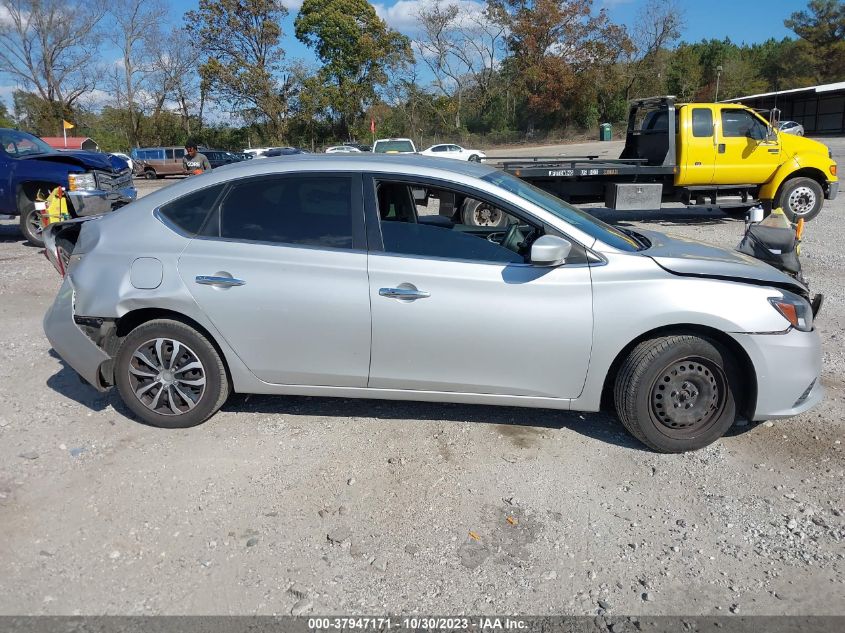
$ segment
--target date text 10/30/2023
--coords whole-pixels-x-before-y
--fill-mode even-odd
[[[434,630],[438,629],[447,630],[525,630],[529,627],[526,621],[518,618],[486,616],[468,617],[437,617],[416,616],[399,618],[385,617],[324,617],[308,618],[307,627],[311,630],[387,630],[391,629],[415,631],[421,629]]]

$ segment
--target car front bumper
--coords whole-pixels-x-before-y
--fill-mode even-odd
[[[824,398],[824,388],[821,383],[822,355],[820,338],[816,331],[804,332],[792,329],[785,333],[763,334],[732,334],[749,355],[756,371],[757,385],[757,397],[752,416],[753,421],[791,417],[807,411],[818,404]]]
[[[133,185],[108,191],[99,189],[91,190],[68,191],[67,195],[71,202],[75,213],[78,217],[104,214],[114,209],[137,200],[137,192]]]
[[[840,181],[836,181],[832,182],[829,182],[827,190],[824,197],[828,200],[834,200],[837,196],[839,191],[839,187]]]
[[[66,276],[53,304],[45,315],[43,326],[46,335],[53,348],[65,362],[90,384],[100,391],[106,391],[109,387],[103,384],[100,375],[100,366],[111,358],[87,336],[74,321],[74,291],[70,278]]]

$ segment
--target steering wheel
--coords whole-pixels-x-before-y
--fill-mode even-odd
[[[517,223],[509,225],[508,229],[500,243],[501,246],[518,254],[520,253],[520,245],[525,240],[525,236]]]

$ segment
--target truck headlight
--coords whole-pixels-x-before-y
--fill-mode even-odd
[[[94,173],[74,173],[68,175],[69,185],[69,191],[92,190],[97,188]]]
[[[800,331],[807,332],[813,330],[813,315],[811,306],[806,300],[799,296],[788,292],[784,292],[782,297],[770,297],[769,302],[794,328]]]

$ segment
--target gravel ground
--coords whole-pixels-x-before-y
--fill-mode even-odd
[[[301,613],[740,614],[845,614],[843,566],[845,355],[841,342],[845,315],[844,195],[807,226],[803,258],[806,275],[827,298],[817,326],[824,341],[826,400],[815,410],[792,419],[761,424],[738,423],[727,437],[705,450],[680,456],[646,452],[610,415],[473,406],[288,397],[233,396],[216,417],[196,429],[170,431],[146,427],[131,419],[114,393],[102,395],[83,385],[51,350],[41,330],[41,318],[59,286],[58,276],[39,251],[23,244],[12,220],[0,226],[0,614],[274,614]],[[643,213],[595,210],[603,218],[733,247],[741,237],[742,221],[699,206]],[[840,163],[845,165],[845,139],[829,140]],[[570,153],[605,151],[607,143],[575,147]],[[162,184],[139,182],[142,193]]]

